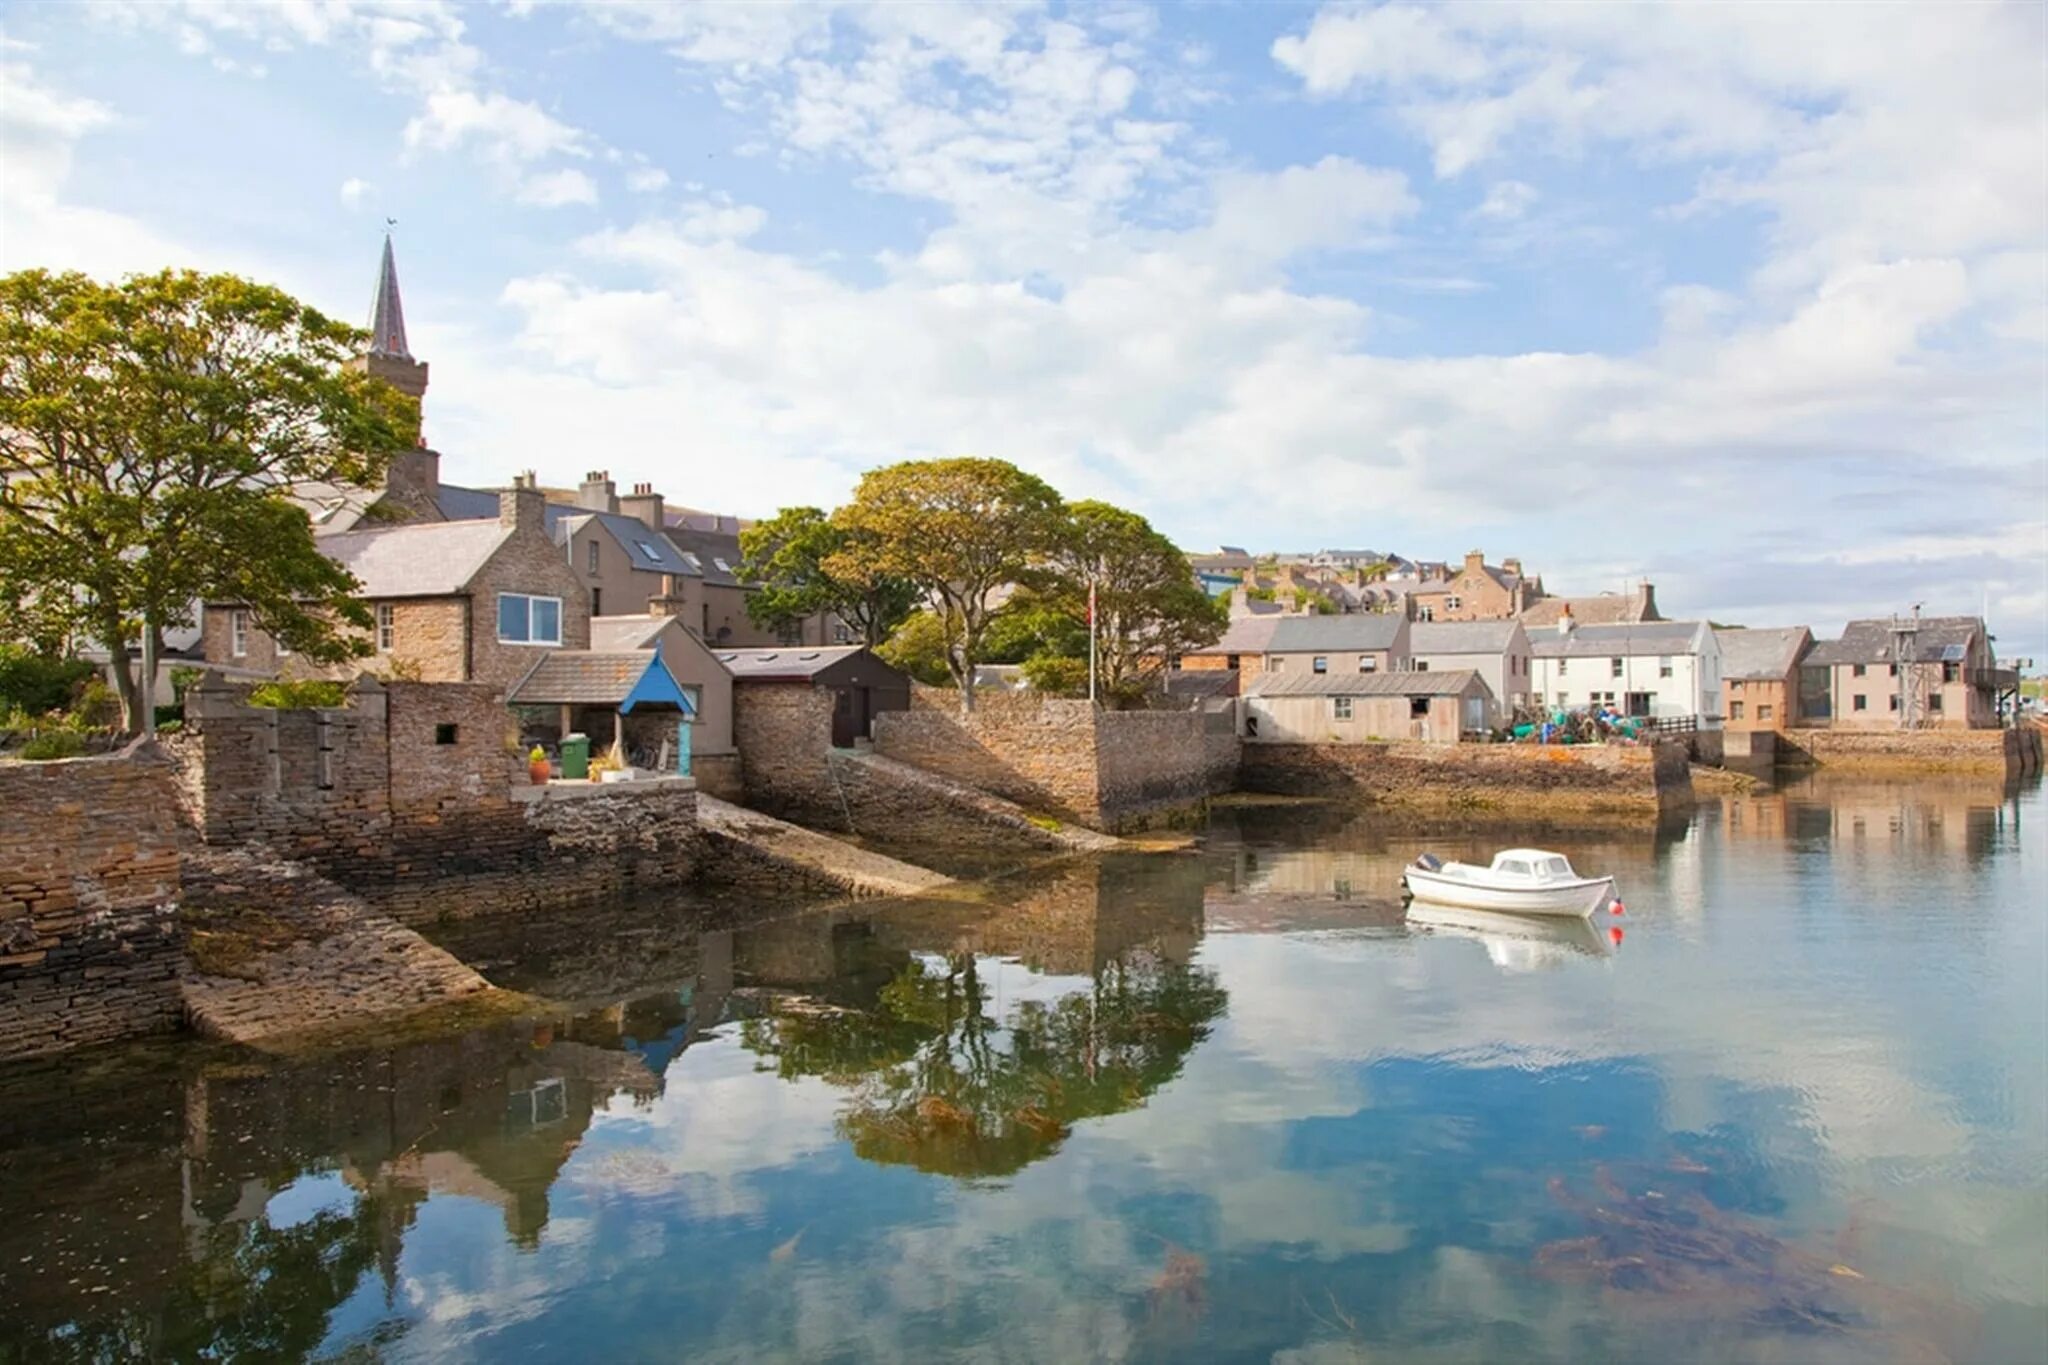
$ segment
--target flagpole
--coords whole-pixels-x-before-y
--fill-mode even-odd
[[[1097,597],[1095,576],[1091,574],[1089,585],[1088,610],[1089,658],[1088,698],[1093,704],[1097,697]]]

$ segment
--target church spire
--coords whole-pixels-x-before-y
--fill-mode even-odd
[[[412,359],[407,343],[401,299],[391,236],[388,230],[384,244],[370,323],[369,354],[408,360]]]

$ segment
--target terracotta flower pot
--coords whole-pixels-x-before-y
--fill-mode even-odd
[[[532,785],[544,785],[550,781],[551,775],[551,766],[545,758],[529,761],[529,774]]]

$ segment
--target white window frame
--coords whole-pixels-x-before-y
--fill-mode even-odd
[[[1376,673],[1378,666],[1375,656],[1363,654],[1358,657],[1357,672],[1364,674]]]
[[[1447,595],[1445,602],[1445,606],[1448,611],[1459,611],[1462,607],[1462,599],[1458,594]]]
[[[390,603],[378,603],[375,607],[376,646],[379,652],[391,652],[395,647],[395,605]]]
[[[230,612],[230,655],[235,658],[246,658],[248,653],[249,614],[246,610],[238,609]]]
[[[1329,663],[1328,656],[1312,656],[1311,667],[1313,674],[1326,674],[1329,670]]]
[[[1659,677],[1665,679],[1674,678],[1674,662],[1672,656],[1662,656],[1659,660]]]
[[[505,645],[557,648],[562,646],[563,600],[559,597],[536,594],[502,592],[497,595],[497,610],[495,616],[498,642]],[[527,603],[527,629],[529,638],[523,640],[509,639],[502,634],[504,606],[507,599],[520,599]],[[533,639],[533,605],[538,602],[552,602],[556,610],[556,633],[554,639]]]
[[[1348,721],[1353,719],[1353,698],[1346,696],[1332,697],[1333,709],[1333,719],[1341,721]]]

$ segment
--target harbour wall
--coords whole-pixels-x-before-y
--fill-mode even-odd
[[[1680,740],[1645,746],[1440,745],[1417,743],[1307,744],[1245,744],[1240,764],[1240,786],[1244,791],[1299,796],[1338,797],[1393,808],[1479,812],[1554,821],[1582,815],[1655,817],[1660,811],[1692,802],[1687,745]]]
[[[1994,730],[1940,729],[1888,731],[1793,729],[1777,737],[1778,762],[1785,765],[1848,769],[1871,772],[1977,774],[2016,778],[2043,771],[2043,733],[2037,726]]]

